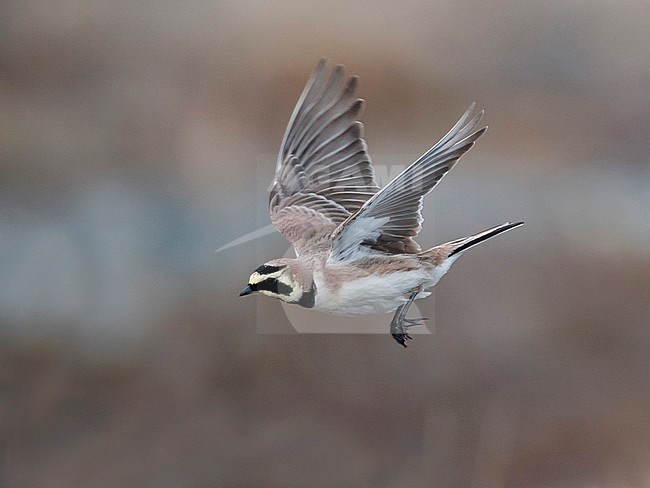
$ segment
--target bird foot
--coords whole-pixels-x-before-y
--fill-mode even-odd
[[[404,318],[400,321],[392,321],[390,327],[390,332],[395,341],[401,345],[407,348],[406,341],[408,340],[412,340],[412,338],[408,332],[408,329],[415,326],[424,325],[424,321],[429,320],[428,318],[424,317],[409,319]]]
[[[407,324],[406,326],[407,328],[424,325],[424,321],[431,320],[427,317],[418,317],[420,318],[407,319],[403,319],[403,321]]]

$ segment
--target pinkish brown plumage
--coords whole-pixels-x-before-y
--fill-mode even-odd
[[[359,120],[364,101],[355,97],[358,77],[345,78],[342,65],[330,70],[325,59],[320,61],[307,84],[291,116],[279,153],[269,203],[271,222],[293,245],[298,257],[275,259],[257,268],[240,296],[257,291],[293,304],[337,315],[362,315],[396,310],[389,330],[397,342],[405,346],[409,327],[421,324],[424,319],[406,319],[406,312],[413,301],[428,296],[427,289],[434,286],[463,252],[473,246],[524,223],[508,223],[423,251],[414,239],[422,228],[422,200],[488,128],[477,128],[484,112],[474,113],[474,103],[450,131],[435,145],[409,166],[384,188],[378,187],[363,135],[363,125]]]

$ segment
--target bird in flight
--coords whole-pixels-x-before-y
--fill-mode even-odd
[[[260,266],[253,272],[240,297],[256,292],[294,304],[331,314],[351,316],[395,312],[390,324],[390,332],[395,340],[405,348],[411,326],[422,325],[425,318],[407,318],[408,309],[415,300],[430,296],[428,289],[436,284],[458,257],[471,247],[523,224],[510,222],[423,251],[413,238],[421,231],[423,199],[488,128],[484,127],[476,130],[484,111],[474,114],[474,103],[445,136],[383,188],[378,187],[363,135],[363,126],[359,119],[365,102],[355,95],[359,77],[346,77],[342,65],[330,68],[325,58],[317,65],[296,105],[283,138],[270,191],[270,217],[277,230],[292,243],[297,257],[274,259]]]

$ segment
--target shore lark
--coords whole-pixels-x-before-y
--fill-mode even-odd
[[[523,224],[510,222],[423,251],[414,240],[421,228],[423,199],[488,128],[476,129],[484,112],[474,113],[474,103],[445,136],[383,188],[378,187],[363,136],[363,126],[359,119],[365,101],[354,96],[359,79],[354,76],[346,79],[342,65],[330,68],[324,59],[319,62],[296,105],[282,141],[270,194],[270,215],[272,223],[293,245],[297,257],[270,260],[254,271],[240,296],[258,292],[294,304],[331,314],[351,316],[395,312],[390,325],[390,333],[397,342],[406,347],[410,327],[421,325],[426,318],[405,318],[412,301],[430,296],[427,289],[435,285],[458,257],[471,247]]]

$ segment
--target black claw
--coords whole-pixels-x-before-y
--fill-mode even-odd
[[[406,348],[407,347],[406,342],[408,340],[412,340],[412,338],[409,334],[405,333],[404,334],[400,333],[393,333],[391,334],[395,341],[397,342],[401,345]]]

